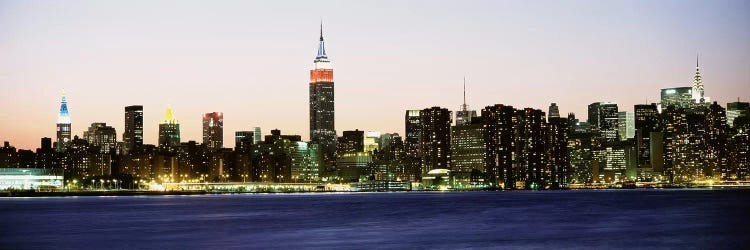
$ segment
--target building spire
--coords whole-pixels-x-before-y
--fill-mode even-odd
[[[704,86],[702,82],[702,77],[700,73],[699,60],[699,55],[696,55],[696,71],[694,77],[694,81],[692,89],[692,95],[695,102],[699,103],[703,103],[705,102],[704,91]]]
[[[327,55],[325,49],[325,44],[323,36],[323,27],[322,20],[321,18],[320,28],[320,32],[319,47],[316,59],[327,58]]]
[[[178,122],[174,119],[172,110],[170,105],[168,105],[163,123],[166,124],[175,124]]]
[[[64,90],[63,89],[60,108],[58,116],[58,123],[61,124],[67,124],[71,123],[70,118],[69,111],[68,111],[66,95]]]
[[[463,112],[468,110],[468,106],[466,102],[466,92],[465,75],[463,78],[463,103],[461,107]]]

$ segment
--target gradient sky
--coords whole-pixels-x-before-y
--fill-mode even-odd
[[[181,125],[182,140],[201,140],[201,115],[207,112],[224,111],[225,147],[234,146],[233,131],[262,127],[264,134],[277,127],[285,134],[298,134],[308,138],[308,94],[309,72],[317,49],[319,22],[323,19],[327,50],[335,68],[337,132],[354,129],[404,133],[404,110],[440,106],[456,111],[461,103],[462,78],[466,75],[468,102],[474,109],[497,103],[547,110],[550,101],[558,103],[561,113],[575,112],[580,119],[586,118],[586,105],[598,101],[616,101],[622,110],[632,111],[634,103],[658,102],[660,88],[691,85],[696,53],[700,53],[706,95],[726,106],[727,101],[750,100],[750,1],[261,1],[0,1],[0,139],[20,148],[37,148],[41,137],[55,137],[55,126],[62,89],[67,91],[74,135],[81,135],[92,122],[104,122],[115,127],[121,141],[125,105],[144,105],[145,143],[157,144],[158,125],[169,103]]]

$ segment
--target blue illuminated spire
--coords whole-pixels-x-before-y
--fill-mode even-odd
[[[70,117],[67,105],[67,102],[66,97],[64,92],[63,92],[60,109],[58,116],[58,123],[63,124],[70,124]]]
[[[322,22],[321,20],[320,33],[320,40],[319,47],[316,59],[327,58],[327,55],[325,49],[325,45],[323,35],[322,27]]]

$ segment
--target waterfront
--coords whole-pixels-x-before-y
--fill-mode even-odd
[[[170,196],[74,197],[0,198],[0,221],[3,229],[0,235],[0,245],[4,248],[76,248],[168,248],[172,249],[273,248],[287,249],[306,248],[463,248],[681,248],[739,248],[750,244],[744,228],[750,219],[750,189],[703,189],[639,190],[592,190],[485,192],[318,193],[310,194],[249,194]]]

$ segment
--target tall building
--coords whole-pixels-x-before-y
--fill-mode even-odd
[[[468,124],[458,124],[451,129],[451,170],[454,172],[460,172],[469,173],[476,169],[481,172],[485,171],[485,148],[484,127],[481,117],[470,120],[472,121]]]
[[[423,109],[420,113],[421,128],[420,135],[421,171],[422,176],[434,169],[450,169],[450,147],[451,143],[450,136],[450,132],[452,121],[452,112],[447,109],[438,107],[434,107]]]
[[[60,109],[58,114],[56,138],[55,147],[58,152],[64,151],[66,147],[71,140],[71,122],[70,115],[68,110],[66,97],[63,92]]]
[[[460,110],[456,112],[456,125],[459,125],[470,124],[472,119],[477,116],[476,111],[474,110],[469,110],[469,107],[466,102],[466,90],[465,79],[464,77],[463,94],[463,103]]]
[[[106,123],[92,123],[88,130],[83,132],[83,137],[91,146],[98,147],[101,153],[110,153],[110,151],[115,150],[117,143],[117,137],[115,128],[106,125]]]
[[[547,144],[548,150],[548,162],[550,174],[550,183],[552,188],[566,188],[568,183],[568,177],[570,174],[570,161],[568,151],[568,135],[569,131],[567,118],[551,117],[548,121],[549,131]]]
[[[139,105],[134,105],[125,107],[125,130],[123,134],[124,147],[124,151],[128,153],[132,151],[136,151],[141,149],[143,145],[143,106]]]
[[[618,123],[618,107],[616,103],[608,102],[598,102],[588,105],[588,124],[598,132],[599,136],[609,142],[617,141]]]
[[[516,145],[521,149],[520,158],[518,162],[521,172],[517,173],[518,179],[524,182],[524,187],[528,189],[543,189],[549,184],[550,172],[547,163],[547,151],[548,129],[545,120],[545,114],[542,110],[529,108],[517,111],[519,124]]]
[[[653,167],[651,164],[651,133],[661,131],[659,120],[659,115],[656,103],[651,104],[638,104],[634,105],[634,122],[636,134],[635,136],[638,147],[638,165],[645,167]]]
[[[176,147],[180,146],[180,129],[179,122],[174,118],[173,113],[169,106],[166,111],[164,119],[159,125],[159,139],[158,143],[159,147]]]
[[[310,128],[310,138],[311,142],[319,144],[323,158],[325,163],[330,163],[335,160],[336,142],[337,138],[335,128],[334,93],[333,69],[330,61],[327,56],[324,41],[321,23],[320,38],[318,52],[314,62],[314,67],[310,72],[309,98]]]
[[[484,122],[485,150],[485,166],[484,168],[486,177],[491,186],[508,189],[515,189],[519,167],[516,161],[518,159],[519,149],[516,145],[518,125],[518,119],[516,116],[516,111],[512,106],[498,104],[491,106],[486,106],[482,111],[481,116]]]
[[[706,109],[704,124],[705,131],[702,135],[705,143],[705,147],[702,156],[706,159],[705,163],[707,164],[705,171],[707,175],[716,178],[721,178],[726,179],[729,172],[729,149],[727,148],[729,141],[729,127],[726,122],[726,110],[715,102]]]
[[[553,118],[558,118],[560,117],[559,108],[556,103],[551,103],[548,110],[548,115],[547,119],[548,121],[552,119]]]
[[[406,110],[405,115],[405,126],[404,151],[405,159],[404,164],[406,165],[405,170],[405,175],[411,178],[415,178],[420,175],[421,162],[420,145],[421,125],[420,114],[421,110]]]
[[[216,150],[223,148],[223,114],[224,113],[220,112],[205,113],[202,120],[203,124],[203,143],[206,144],[209,149]]]
[[[739,100],[736,102],[731,102],[727,104],[726,114],[727,118],[727,123],[730,127],[734,127],[734,119],[740,116],[750,116],[750,103],[746,102],[740,102]]]
[[[624,111],[622,112],[618,112],[618,136],[622,142],[623,141],[634,138],[635,136],[635,118],[633,112],[628,112]]]

